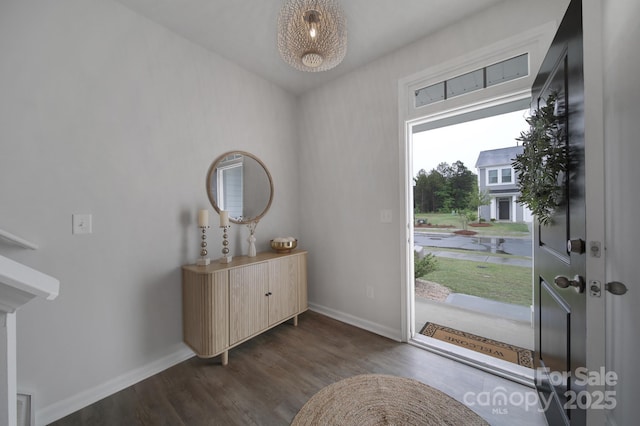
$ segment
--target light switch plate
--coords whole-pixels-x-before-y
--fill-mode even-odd
[[[92,214],[72,214],[72,234],[92,234]]]

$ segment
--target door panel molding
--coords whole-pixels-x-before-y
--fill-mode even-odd
[[[558,102],[564,100],[564,109],[565,143],[569,153],[567,171],[560,182],[564,189],[564,200],[556,210],[551,225],[545,226],[537,225],[534,229],[534,276],[538,277],[538,291],[534,292],[535,326],[535,347],[536,386],[541,395],[552,402],[545,413],[549,424],[569,424],[579,426],[586,424],[586,411],[583,405],[572,403],[584,388],[576,376],[576,372],[586,367],[586,304],[587,294],[576,292],[572,287],[560,288],[552,284],[559,275],[570,277],[586,275],[586,253],[568,252],[567,241],[572,238],[586,240],[584,144],[584,96],[582,22],[582,5],[580,0],[572,0],[532,88],[533,100],[532,109],[541,107],[551,93],[558,92]]]

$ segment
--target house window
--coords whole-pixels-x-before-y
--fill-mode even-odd
[[[510,168],[496,168],[492,169],[487,169],[487,185],[509,184],[513,183],[513,170]]]
[[[504,183],[511,183],[512,181],[512,170],[509,168],[505,168],[501,169],[501,182]]]

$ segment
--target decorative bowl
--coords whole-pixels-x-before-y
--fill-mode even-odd
[[[271,245],[272,249],[279,253],[288,253],[292,250],[296,248],[297,244],[297,239],[287,240],[283,241],[279,239],[271,239]]]

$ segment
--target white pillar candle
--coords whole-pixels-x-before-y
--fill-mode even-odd
[[[220,211],[220,227],[224,227],[229,226],[229,222],[228,211]]]
[[[209,219],[208,210],[204,209],[198,211],[198,226],[201,227],[205,227],[209,226]]]

